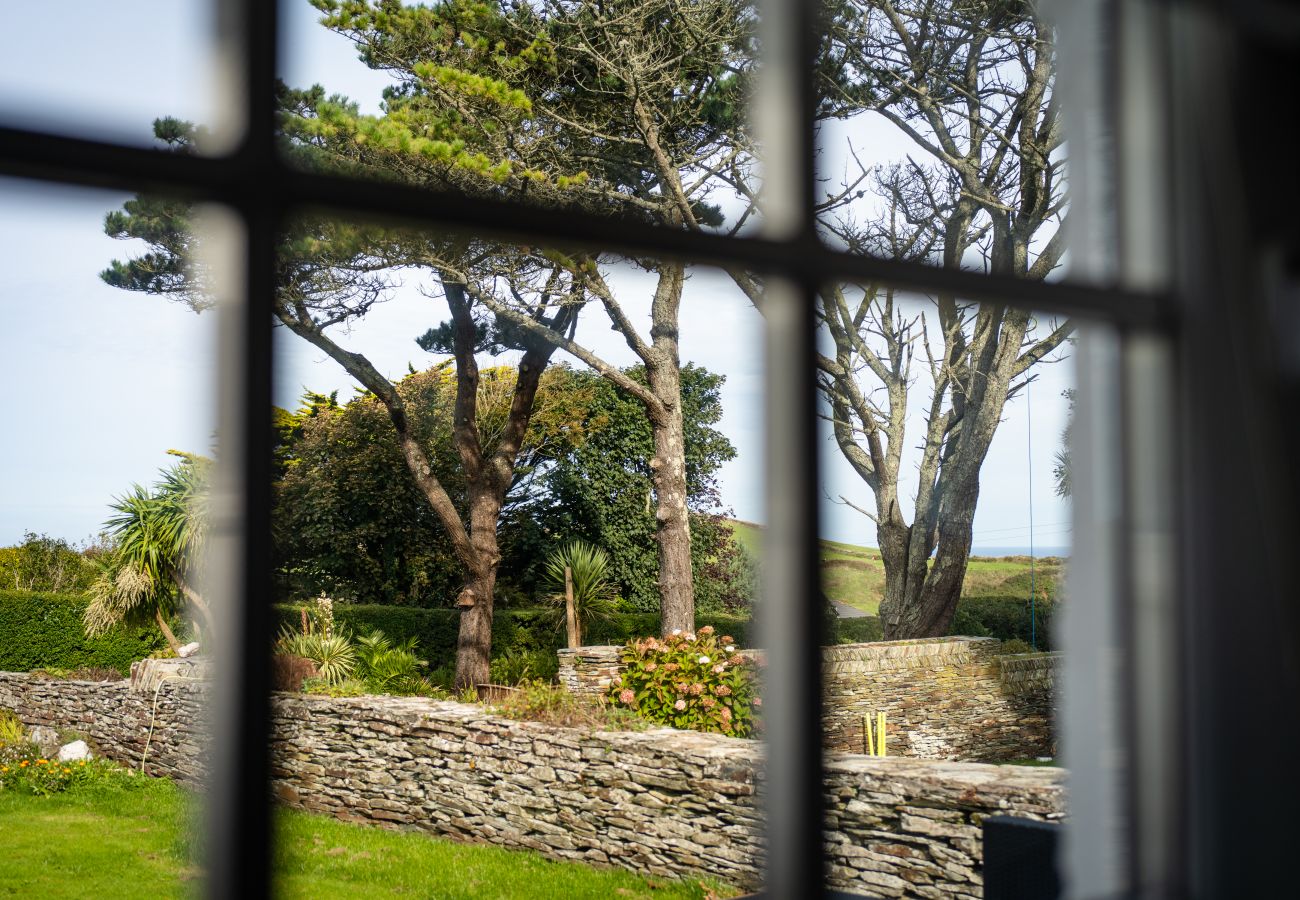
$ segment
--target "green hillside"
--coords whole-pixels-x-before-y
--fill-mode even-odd
[[[884,582],[883,566],[878,549],[822,540],[823,587],[829,598],[873,614],[877,613]],[[963,588],[963,598],[1028,598],[1030,579],[1030,560],[1028,556],[997,557],[971,557]],[[1065,560],[1059,557],[1040,557],[1034,561],[1034,591],[1040,596],[1057,597]],[[755,559],[760,557],[761,527],[749,522],[733,521],[732,526],[737,540]]]

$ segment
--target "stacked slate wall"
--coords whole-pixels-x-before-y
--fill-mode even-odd
[[[667,878],[713,877],[748,888],[759,885],[762,848],[762,813],[756,793],[761,787],[762,743],[664,728],[643,732],[606,732],[506,720],[479,706],[415,698],[372,697],[342,698],[278,694],[272,705],[273,792],[287,805],[381,826],[419,829],[457,839],[537,850],[551,857],[622,867]],[[877,897],[978,898],[982,894],[980,825],[984,816],[1002,813],[1057,820],[1065,813],[1064,773],[1057,770],[831,754],[826,767],[827,843],[834,886]],[[0,706],[16,711],[24,722],[79,730],[109,757],[138,764],[157,696],[157,714],[148,756],[148,771],[193,782],[202,775],[202,682],[165,682],[156,691],[131,692],[128,685],[46,680],[24,674],[0,673]]]
[[[889,754],[920,758],[992,761],[1055,755],[1053,677],[1059,653],[1002,655],[1000,641],[990,638],[953,637],[843,645],[824,648],[825,708],[823,719],[826,746],[846,752],[865,752],[864,717],[874,722],[876,712],[886,712]],[[618,647],[589,647],[560,651],[560,682],[585,697],[605,693],[612,680],[619,678]]]

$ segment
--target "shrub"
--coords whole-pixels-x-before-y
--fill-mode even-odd
[[[22,742],[26,740],[26,728],[16,714],[10,710],[0,708],[0,747],[11,744]]]
[[[165,646],[165,640],[155,627],[118,629],[96,638],[87,638],[83,626],[83,617],[87,602],[84,597],[74,595],[0,590],[0,671],[29,671],[39,668],[68,670],[108,668],[126,675],[132,662],[146,657]]]
[[[1038,600],[1034,606],[1034,621],[1031,629],[1030,604],[1024,597],[980,597],[962,599],[958,604],[949,633],[955,635],[986,636],[998,638],[1005,641],[1015,639],[1031,644],[1031,635],[1040,651],[1053,648],[1053,622],[1058,606],[1055,600]]]
[[[577,698],[565,688],[538,681],[523,684],[494,709],[497,713],[510,718],[566,727],[594,727],[609,730],[644,730],[649,724],[631,709],[610,704],[597,704]]]
[[[757,708],[762,704],[757,692],[754,662],[738,654],[730,636],[715,638],[714,628],[706,626],[697,633],[677,634],[662,639],[652,638],[631,641],[624,647],[621,656],[625,669],[620,680],[610,686],[609,695],[611,702],[635,710],[646,719],[673,727],[748,737],[758,730]]]
[[[302,691],[305,680],[318,676],[317,667],[311,659],[286,653],[276,653],[272,658],[272,690],[294,692]]]
[[[414,636],[421,652],[430,662],[430,680],[439,681],[439,674],[454,664],[458,637],[460,613],[452,608],[439,609],[334,603],[333,613],[338,626],[356,633],[379,630],[398,642]],[[494,612],[492,631],[494,656],[540,651],[534,658],[539,664],[544,655],[552,655],[562,644],[562,634],[555,629],[546,608],[501,610]],[[591,644],[623,644],[639,636],[658,633],[661,618],[655,613],[619,613],[610,620],[593,622],[584,640]],[[750,621],[747,617],[700,613],[696,618],[696,630],[710,624],[719,632],[735,636],[738,647],[750,647]],[[299,630],[304,604],[283,604],[275,607],[279,625]],[[553,664],[549,662],[535,677],[553,678]]]
[[[493,657],[490,662],[490,677],[493,683],[504,685],[515,685],[527,682],[541,681],[548,682],[552,681],[558,672],[558,658],[554,650],[519,650],[510,646],[503,652]]]
[[[419,669],[428,665],[426,661],[417,659],[414,638],[409,636],[396,644],[380,631],[376,630],[355,638],[357,662],[356,675],[372,692],[390,694],[423,694],[429,691],[430,686],[420,675]]]
[[[843,644],[875,642],[883,639],[882,628],[879,618],[875,616],[860,617],[840,619],[837,626],[837,643]]]
[[[331,683],[320,677],[313,677],[305,680],[301,689],[306,693],[324,695],[332,697],[353,697],[362,696],[371,693],[365,683],[355,678],[348,678],[336,683]]]

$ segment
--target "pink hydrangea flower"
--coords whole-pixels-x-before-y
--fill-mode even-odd
[[[706,655],[701,655],[698,659],[699,664],[707,664],[710,662],[710,658]]]
[[[729,707],[723,705],[720,710],[720,714],[721,718],[725,721],[729,721],[732,717],[732,713]]]
[[[674,708],[679,711],[685,710],[686,706],[686,701],[683,699],[678,699],[674,704]]]
[[[690,684],[689,691],[693,696],[698,696],[704,692],[704,685],[698,682],[691,685]]]
[[[762,707],[762,701],[761,697],[755,697],[753,700],[753,705],[756,707]]]
[[[684,636],[687,641],[692,641],[692,642],[696,640],[696,634],[692,632],[687,632]]]
[[[645,665],[645,670],[648,672],[653,672],[658,668],[658,664],[654,662],[650,662]]]
[[[715,674],[722,674],[725,670],[725,664],[718,664],[713,667],[712,670]]]
[[[729,696],[732,692],[728,686],[724,685],[720,685],[715,688],[715,692],[720,696]]]
[[[699,634],[704,635],[710,635],[714,633],[715,629],[711,625],[707,625],[699,629]]]
[[[635,695],[633,691],[629,689],[625,689],[619,693],[619,698],[622,703],[626,705],[631,705],[635,699]]]

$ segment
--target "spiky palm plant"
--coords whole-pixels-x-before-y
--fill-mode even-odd
[[[319,677],[332,685],[337,685],[352,675],[357,666],[357,654],[350,636],[342,630],[331,635],[310,632],[302,633],[285,626],[280,633],[277,651],[310,659],[316,664]]]
[[[91,600],[84,617],[85,630],[93,637],[117,626],[153,619],[175,650],[178,642],[165,621],[189,602],[210,630],[211,616],[208,607],[191,583],[191,568],[206,531],[206,458],[177,453],[184,461],[161,473],[161,479],[151,490],[137,485],[111,505],[117,513],[106,521],[106,529],[114,541],[113,549],[100,564],[100,572],[90,590]]]
[[[573,540],[552,555],[546,563],[546,573],[549,583],[557,590],[546,598],[554,609],[559,628],[563,628],[565,621],[565,572],[566,568],[571,572],[575,610],[578,628],[578,643],[582,645],[582,635],[593,622],[611,620],[618,611],[618,599],[615,586],[609,577],[610,559],[606,551],[580,540]]]

